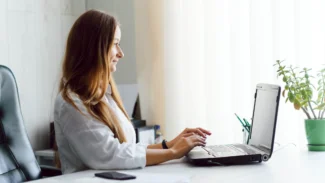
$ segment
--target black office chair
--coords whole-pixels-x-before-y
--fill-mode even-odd
[[[0,182],[5,183],[20,182],[38,179],[45,175],[41,173],[46,172],[46,176],[50,176],[49,174],[56,175],[60,175],[61,171],[52,170],[45,168],[42,171],[36,159],[32,148],[26,132],[22,115],[17,87],[15,78],[12,72],[8,67],[0,65]]]

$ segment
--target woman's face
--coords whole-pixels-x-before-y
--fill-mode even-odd
[[[119,25],[118,27],[117,25],[114,37],[113,45],[109,53],[110,65],[110,70],[111,72],[115,72],[116,70],[116,66],[119,59],[124,57],[124,55],[121,48],[120,49],[121,32]]]

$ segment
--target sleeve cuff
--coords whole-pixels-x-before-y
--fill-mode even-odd
[[[136,149],[137,147],[137,151],[136,151],[138,155],[137,154],[138,159],[137,157],[138,161],[137,159],[139,165],[140,165],[141,168],[144,168],[146,165],[146,152],[148,144],[146,144],[138,143]]]

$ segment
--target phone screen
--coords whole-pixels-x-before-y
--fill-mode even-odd
[[[122,180],[135,179],[136,177],[137,176],[122,173],[116,172],[103,172],[101,173],[95,173],[95,176],[98,177],[109,179]]]

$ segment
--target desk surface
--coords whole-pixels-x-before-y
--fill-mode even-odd
[[[175,161],[171,161],[157,166],[145,167],[144,169],[128,170],[118,171],[136,175],[137,179],[122,182],[200,182],[204,183],[209,182],[217,182],[242,183],[246,182],[253,183],[294,182],[323,182],[325,179],[324,167],[325,169],[325,152],[310,152],[305,148],[294,147],[292,144],[284,148],[280,148],[274,153],[269,161],[258,164],[248,165],[222,166],[198,167],[193,166],[187,163],[185,159]],[[121,182],[94,177],[94,173],[103,171],[90,170],[34,181],[32,183],[47,183],[70,182]]]

